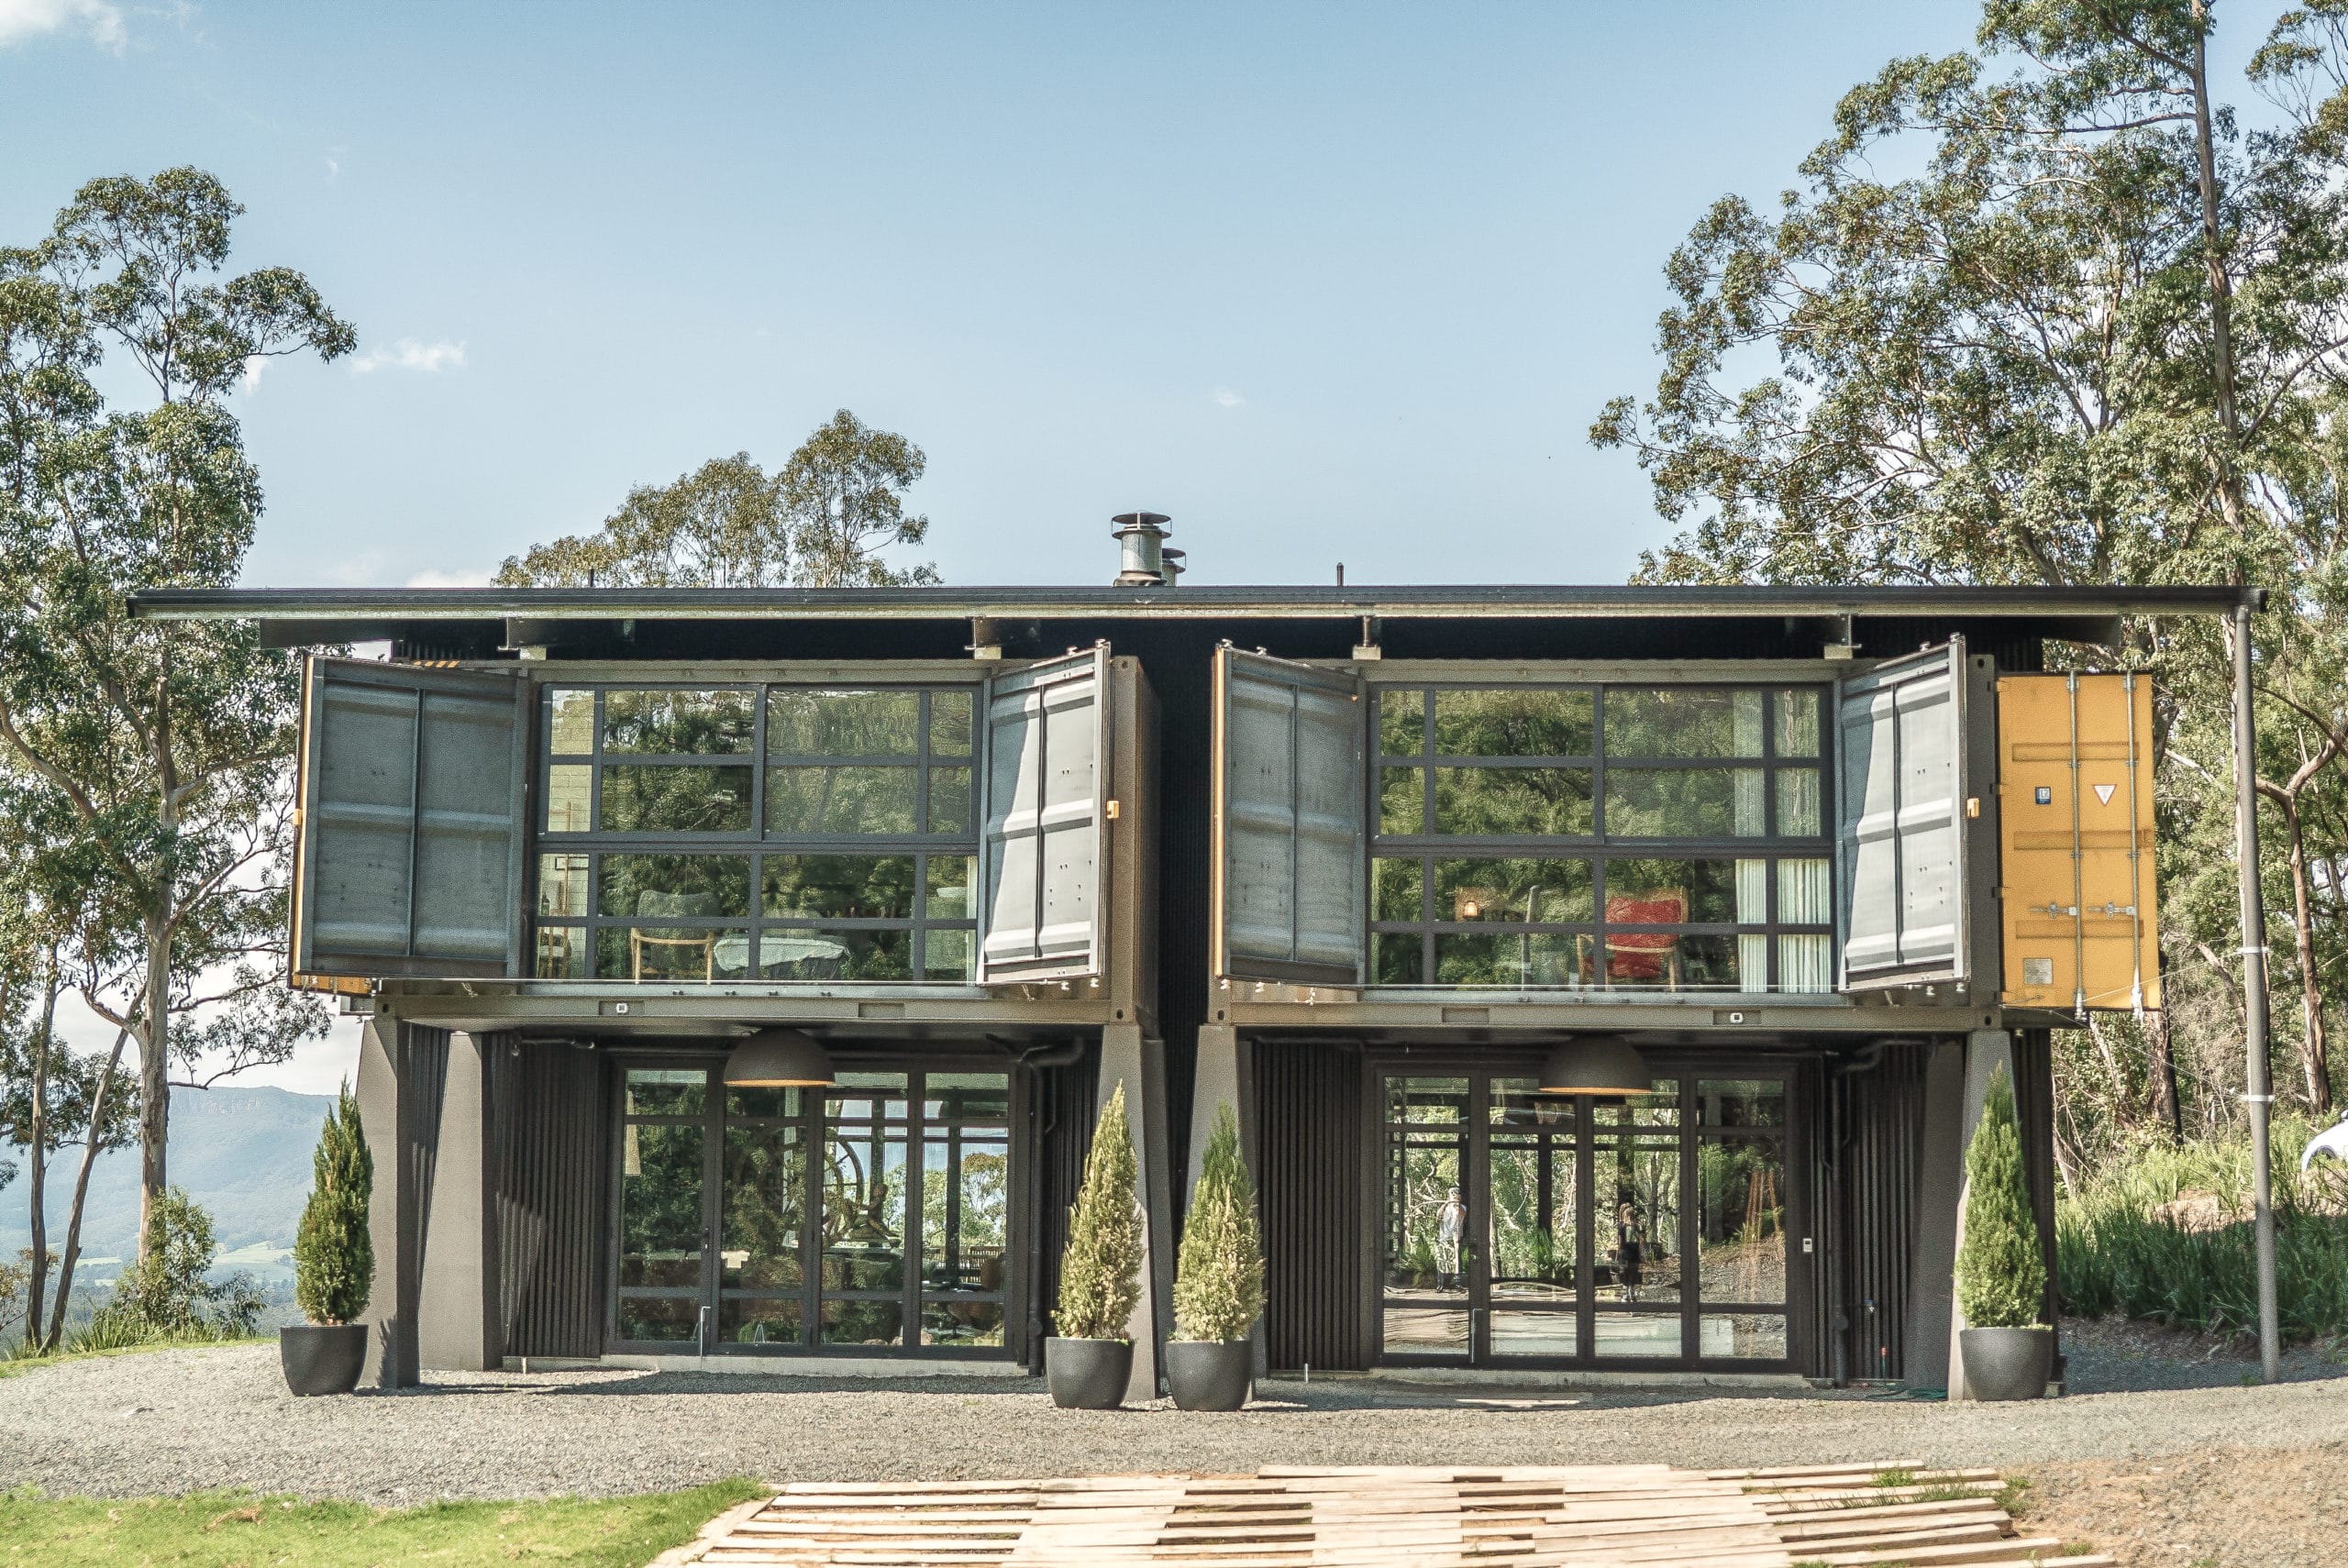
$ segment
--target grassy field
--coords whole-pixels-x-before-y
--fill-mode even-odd
[[[2243,1334],[2256,1328],[2256,1285],[2250,1209],[2251,1165],[2246,1137],[2190,1143],[2180,1149],[2151,1144],[2112,1161],[2058,1205],[2058,1279],[2066,1311],[2077,1317],[2119,1313],[2210,1332]],[[2348,1335],[2348,1171],[2325,1162],[2302,1177],[2295,1157],[2315,1128],[2295,1117],[2277,1117],[2273,1164],[2279,1316],[2286,1337],[2321,1342]]]
[[[272,1331],[247,1338],[205,1336],[183,1338],[161,1337],[127,1343],[94,1344],[84,1338],[69,1336],[64,1349],[53,1354],[37,1354],[28,1352],[21,1343],[0,1354],[0,1378],[70,1361],[141,1353],[172,1349],[205,1348],[276,1342],[276,1334]]]
[[[390,1510],[345,1502],[303,1502],[227,1492],[132,1501],[45,1497],[24,1492],[0,1495],[0,1565],[208,1568],[372,1568],[385,1564],[458,1568],[520,1562],[568,1564],[577,1568],[640,1568],[661,1551],[689,1540],[717,1513],[762,1494],[762,1486],[737,1479],[688,1491],[603,1500],[568,1498],[542,1502],[450,1503]]]

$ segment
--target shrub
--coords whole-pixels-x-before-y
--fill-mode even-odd
[[[372,1163],[363,1139],[356,1101],[346,1084],[325,1122],[314,1159],[314,1187],[299,1223],[295,1256],[297,1302],[310,1322],[328,1325],[352,1323],[365,1310],[371,1293],[374,1264],[369,1225]]]
[[[1062,1259],[1056,1331],[1062,1337],[1077,1339],[1122,1339],[1139,1293],[1145,1241],[1142,1217],[1135,1197],[1136,1163],[1121,1084],[1102,1109],[1094,1133],[1076,1205],[1070,1210],[1068,1244]]]
[[[157,1197],[149,1214],[150,1244],[145,1254],[117,1279],[113,1297],[94,1314],[89,1331],[78,1339],[92,1348],[112,1348],[160,1339],[215,1339],[249,1336],[265,1302],[251,1276],[241,1273],[218,1283],[208,1277],[217,1253],[210,1214],[176,1186]]]
[[[2002,1066],[1990,1079],[1981,1121],[1966,1154],[1967,1191],[1962,1244],[1956,1263],[1957,1298],[1966,1321],[1974,1328],[2029,1327],[2039,1323],[2045,1284],[2043,1259],[2028,1189],[2010,1079]]]
[[[1174,1292],[1175,1339],[1186,1342],[1228,1342],[1246,1339],[1262,1309],[1265,1271],[1253,1183],[1241,1152],[1237,1125],[1230,1104],[1222,1104],[1204,1153],[1201,1175],[1183,1226]]]

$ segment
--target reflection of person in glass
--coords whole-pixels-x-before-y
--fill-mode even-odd
[[[1641,1267],[1643,1257],[1636,1209],[1631,1201],[1623,1201],[1618,1209],[1616,1258],[1624,1301],[1636,1301],[1641,1282]]]
[[[1446,1199],[1438,1212],[1436,1241],[1438,1289],[1450,1290],[1461,1275],[1461,1249],[1466,1221],[1466,1211],[1459,1187],[1448,1187]]]

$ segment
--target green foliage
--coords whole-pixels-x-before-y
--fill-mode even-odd
[[[2025,1327],[2039,1323],[2046,1278],[2036,1222],[2032,1210],[2010,1078],[2002,1066],[1989,1081],[1981,1121],[1966,1154],[1967,1185],[1962,1240],[1956,1264],[1957,1301],[1967,1325],[1975,1328]]]
[[[770,476],[744,452],[714,459],[663,486],[638,486],[593,535],[562,536],[503,562],[494,580],[511,586],[759,587],[882,586],[938,581],[933,567],[891,568],[880,553],[890,546],[920,544],[927,535],[927,518],[904,513],[903,496],[926,469],[924,453],[903,436],[867,426],[842,409],[795,449],[779,473]]]
[[[114,1297],[97,1311],[81,1344],[89,1350],[119,1348],[157,1337],[201,1340],[249,1337],[265,1303],[251,1276],[240,1273],[223,1282],[208,1277],[217,1254],[210,1215],[181,1188],[170,1187],[150,1205],[148,1250],[117,1279]]]
[[[314,1186],[299,1224],[294,1257],[297,1302],[313,1324],[346,1324],[355,1321],[367,1307],[375,1268],[368,1220],[372,1179],[371,1157],[365,1144],[357,1101],[346,1084],[325,1122],[314,1160]]]
[[[1067,1247],[1062,1258],[1056,1326],[1058,1336],[1074,1339],[1124,1339],[1127,1321],[1140,1296],[1145,1239],[1143,1218],[1135,1192],[1137,1164],[1128,1121],[1123,1085],[1118,1086],[1103,1107],[1094,1132],[1077,1202],[1070,1210]]]
[[[391,1510],[347,1501],[308,1501],[223,1491],[136,1500],[44,1496],[29,1489],[0,1494],[0,1535],[28,1562],[173,1563],[189,1568],[242,1568],[254,1563],[302,1563],[307,1568],[371,1568],[391,1562],[483,1563],[526,1560],[589,1568],[633,1568],[691,1539],[712,1517],[768,1490],[755,1482],[732,1480],[688,1490],[615,1498],[445,1503]]]
[[[1174,1339],[1186,1342],[1227,1342],[1246,1339],[1263,1309],[1265,1267],[1253,1183],[1241,1149],[1236,1120],[1226,1101],[1220,1105],[1182,1230],[1174,1292]]]
[[[2116,1154],[2057,1209],[2057,1279],[2066,1311],[2080,1318],[2121,1314],[2211,1333],[2247,1335],[2258,1327],[2254,1241],[2250,1221],[2252,1169],[2247,1138],[2232,1133],[2176,1147],[2147,1142]],[[2306,1121],[2279,1117],[2274,1136],[2277,1299],[2280,1331],[2290,1339],[2321,1342],[2348,1336],[2348,1175],[2327,1162],[2302,1175],[2291,1155],[2319,1129]],[[2205,1211],[2193,1220],[2179,1210],[2193,1206]]]

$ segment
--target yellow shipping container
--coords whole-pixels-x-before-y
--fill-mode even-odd
[[[2154,871],[2151,680],[2147,674],[2017,674],[1998,679],[2003,1001],[2057,1010],[2159,1008]]]

